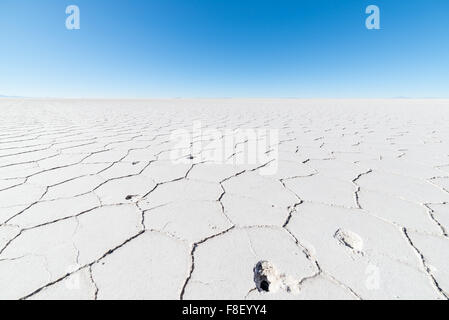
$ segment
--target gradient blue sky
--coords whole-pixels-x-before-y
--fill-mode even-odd
[[[370,98],[389,97],[449,97],[449,0],[443,0],[225,0],[0,0],[0,94],[6,95],[40,97],[109,97],[113,98],[216,97],[364,97]],[[72,4],[79,5],[81,12],[81,30],[70,31],[65,28],[65,7]],[[365,8],[372,3],[381,8],[381,30],[366,30],[365,25]]]

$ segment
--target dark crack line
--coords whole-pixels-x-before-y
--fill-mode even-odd
[[[193,244],[192,249],[190,254],[191,258],[191,267],[188,275],[182,287],[180,295],[180,300],[184,300],[184,297],[187,286],[192,277],[193,273],[195,269],[195,252],[199,245],[200,245],[206,242],[211,239],[218,237],[229,232],[235,228],[235,226],[232,226],[232,227],[219,233],[208,237],[200,241]]]
[[[431,279],[434,286],[438,292],[448,300],[449,300],[449,296],[444,291],[439,284],[428,265],[427,264],[425,257],[420,251],[414,244],[410,237],[406,228],[405,227],[401,229],[403,233],[408,242],[420,258],[422,264],[425,270],[425,271]]]

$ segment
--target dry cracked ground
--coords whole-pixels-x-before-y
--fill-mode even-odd
[[[449,299],[449,100],[160,100],[134,101],[1,99],[0,105],[0,299]],[[271,176],[258,172],[268,163],[226,164],[195,161],[205,149],[182,155],[193,162],[173,162],[173,130],[190,130],[197,121],[226,134],[226,129],[255,128],[279,130],[279,141],[267,153],[278,154],[278,170]],[[235,152],[230,158],[244,152],[252,141],[248,138],[234,141]],[[192,135],[200,143],[202,137]]]

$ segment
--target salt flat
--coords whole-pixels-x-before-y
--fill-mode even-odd
[[[449,299],[449,101],[445,100],[127,100],[54,100],[0,99],[0,299]],[[187,134],[190,140],[189,150],[179,143]],[[255,134],[233,134],[239,127]],[[222,146],[224,152],[217,157],[217,146]],[[257,151],[257,159],[248,159]]]

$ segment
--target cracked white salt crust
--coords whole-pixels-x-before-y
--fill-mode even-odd
[[[155,187],[156,183],[152,179],[141,176],[134,176],[130,177],[127,177],[110,180],[106,182],[99,187],[95,189],[95,193],[98,197],[102,205],[112,205],[122,203],[128,203],[133,202],[136,198],[139,199],[143,197],[147,192]]]
[[[146,211],[144,217],[144,221],[146,229],[151,230],[155,230],[166,233],[174,237],[188,241],[191,243],[196,243],[202,240],[229,229],[233,226],[223,214],[222,209],[218,201],[184,201],[186,202],[173,203],[150,210]]]
[[[295,194],[285,189],[280,181],[262,176],[255,172],[247,172],[249,173],[244,173],[232,179],[229,179],[223,182],[223,186],[227,194],[234,196],[239,196],[247,198],[257,199],[261,203],[268,206],[275,206],[283,208],[286,208],[293,205],[299,201]]]
[[[0,299],[416,299],[449,299],[449,262],[449,100],[150,100],[120,101],[0,99],[0,291]],[[278,154],[274,175],[262,176],[258,168],[269,163],[232,163],[245,158],[249,145],[265,138],[235,136],[234,149],[225,164],[211,162],[209,149],[185,150],[176,144],[173,133],[181,129],[192,133],[192,142],[208,144],[210,138],[192,131],[196,122],[204,128],[218,130],[221,143],[230,138],[234,129],[279,129],[279,141],[269,141],[270,150],[262,160],[268,161]],[[261,262],[273,268],[274,284],[262,290],[254,274]]]
[[[425,267],[431,272],[442,291],[447,292],[449,291],[449,275],[447,271],[449,258],[449,239],[415,233],[410,233],[410,237],[412,242],[420,251],[424,258]]]
[[[76,198],[83,195],[91,193],[90,189],[91,190],[95,190],[105,183],[107,181],[98,175],[90,175],[86,176],[82,176],[55,186],[49,189],[43,197],[41,201],[48,201],[61,199],[65,199]]]
[[[382,221],[364,212],[351,209],[333,207],[317,204],[304,204],[299,210],[299,214],[293,216],[287,228],[296,236],[313,246],[314,255],[323,271],[330,274],[340,281],[351,288],[361,296],[370,299],[378,299],[382,297],[389,299],[400,298],[406,299],[423,298],[438,298],[439,294],[432,286],[419,260],[399,228]],[[344,236],[335,236],[339,230],[348,230],[350,235],[355,233],[355,240],[346,241]],[[382,291],[378,289],[379,285],[383,287]],[[340,245],[345,241],[348,245]],[[362,239],[363,247],[359,244]]]
[[[46,188],[30,184],[21,184],[20,186],[14,187],[1,191],[0,196],[0,208],[5,208],[23,205],[31,204],[37,201],[44,195],[45,189]]]
[[[414,230],[424,233],[437,234],[441,234],[441,230],[435,221],[429,218],[429,208],[421,204],[385,194],[362,189],[359,194],[359,204],[372,215],[400,226],[407,227],[407,229]]]
[[[31,300],[93,300],[96,296],[97,289],[91,278],[91,273],[89,272],[89,268],[84,268],[74,273],[62,280],[40,291],[29,298]]]
[[[265,293],[254,290],[249,293],[246,298],[249,300],[255,299],[256,300],[270,300],[274,299],[291,300],[355,300],[356,298],[352,293],[331,279],[327,278],[324,276],[317,276],[306,279],[299,285],[299,292],[296,294],[292,294],[285,291],[280,291],[274,294],[270,293]]]
[[[437,204],[435,205],[431,205],[428,207],[432,210],[431,213],[434,217],[434,219],[439,225],[442,230],[443,234],[448,235],[449,231],[449,204],[445,204],[439,205],[441,204]]]
[[[329,204],[327,205],[336,205],[350,208],[356,206],[354,199],[354,193],[357,191],[356,186],[351,183],[351,181],[344,181],[324,176],[320,174],[315,175],[315,176],[296,178],[285,181],[285,184],[288,189],[293,191],[300,198],[306,201]]]
[[[218,237],[213,238],[199,246],[195,252],[194,271],[190,280],[191,284],[186,289],[184,297],[188,299],[244,299],[249,292],[255,287],[253,269],[259,261],[264,260],[271,261],[281,270],[299,281],[306,277],[314,275],[317,271],[315,265],[309,261],[301,248],[297,246],[294,239],[285,229],[278,227],[255,227],[247,229],[234,229]],[[288,251],[288,255],[283,254],[284,250]],[[232,273],[232,277],[226,276]],[[279,250],[280,246],[284,249]]]
[[[8,223],[19,227],[23,229],[27,229],[65,218],[74,216],[81,213],[97,208],[101,205],[97,197],[94,194],[90,193],[85,195],[73,198],[58,199],[51,201],[43,201],[38,203],[19,215],[8,220]],[[45,215],[41,214],[45,211]]]
[[[182,179],[184,180],[177,180],[170,183],[160,184],[148,195],[139,203],[139,207],[145,210],[172,203],[179,202],[184,202],[189,200],[202,201],[209,201],[218,200],[222,192],[222,190],[219,184],[192,180]],[[148,190],[150,193],[151,189]]]
[[[178,299],[188,273],[190,261],[190,252],[187,243],[175,239],[161,233],[153,232],[145,232],[141,237],[137,238],[121,248],[114,254],[108,256],[100,263],[94,265],[92,269],[92,277],[99,289],[97,298],[104,299]]]
[[[369,175],[364,176],[358,181],[358,185],[362,188],[373,191],[376,191],[383,194],[394,196],[398,198],[419,203],[436,203],[449,202],[449,193],[435,186],[429,181],[408,176],[386,173],[380,171],[376,171]]]

